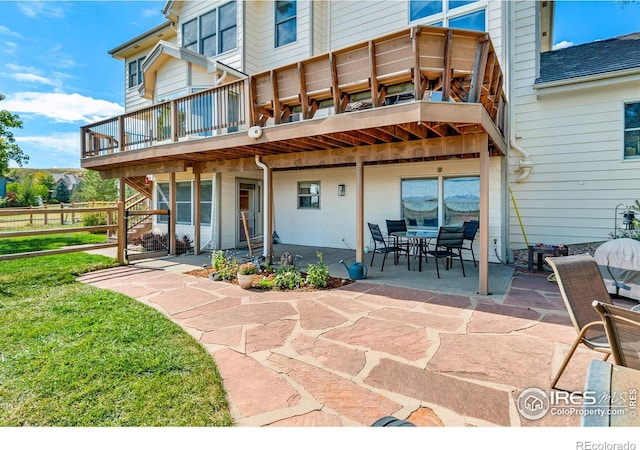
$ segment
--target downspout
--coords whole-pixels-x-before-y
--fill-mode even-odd
[[[523,156],[514,172],[518,172],[519,174],[518,178],[514,181],[517,183],[524,181],[530,174],[533,164],[530,158],[530,154],[525,150],[521,148],[517,143],[516,145],[515,139],[512,138],[510,141],[511,148],[517,151]]]
[[[271,175],[271,169],[266,164],[261,161],[260,155],[255,155],[255,162],[263,171],[263,209],[264,213],[263,222],[263,256],[265,257],[268,264],[272,264],[272,238],[273,234],[272,225],[272,204],[271,200],[272,196]]]

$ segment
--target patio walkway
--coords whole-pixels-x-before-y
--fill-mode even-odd
[[[363,280],[334,291],[298,292],[262,292],[180,273],[175,270],[160,270],[138,264],[84,274],[80,281],[125,294],[157,309],[186,330],[213,355],[224,380],[232,412],[239,426],[368,426],[382,416],[391,415],[424,426],[576,426],[581,422],[578,416],[547,416],[533,422],[519,416],[515,402],[524,388],[537,387],[547,391],[551,379],[575,336],[556,286],[543,277],[516,271],[504,295],[483,296],[454,294],[371,283]],[[599,355],[582,348],[573,358],[560,382],[561,389],[582,390],[589,361]]]

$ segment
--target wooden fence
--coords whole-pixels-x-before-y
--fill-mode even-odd
[[[115,235],[117,241],[113,243],[93,244],[70,246],[57,249],[0,255],[0,261],[22,258],[100,249],[117,247],[117,258],[120,263],[124,263],[125,254],[124,249],[126,232],[124,203],[119,202],[114,206],[85,208],[59,209],[46,208],[0,209],[0,222],[6,223],[24,223],[41,225],[36,229],[1,231],[9,227],[0,227],[0,238],[9,238],[83,232],[95,232],[106,231],[108,235]],[[105,213],[107,217],[107,225],[83,226],[77,226],[75,218],[85,214],[92,214],[95,213]],[[71,214],[71,220],[65,220],[65,214]]]

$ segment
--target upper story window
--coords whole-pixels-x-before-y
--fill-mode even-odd
[[[461,28],[479,31],[485,31],[486,27],[486,10],[485,6],[486,2],[475,0],[433,0],[429,1],[421,0],[409,0],[409,21],[415,21],[421,19],[434,21],[428,25],[441,26],[445,26],[455,28]]]
[[[296,41],[297,37],[297,1],[275,1],[275,48],[279,47]]]
[[[131,88],[141,84],[143,80],[142,67],[145,58],[143,57],[136,60],[129,62],[129,68],[128,87]]]
[[[187,22],[182,25],[182,47],[207,56],[213,56],[233,49],[237,47],[237,6],[236,1],[232,1],[221,6]]]
[[[636,102],[632,103],[626,103],[624,106],[624,159],[633,159],[640,158],[640,102]]]

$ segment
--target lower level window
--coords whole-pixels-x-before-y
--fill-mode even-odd
[[[175,211],[177,224],[192,225],[192,183],[188,181],[186,182],[180,182],[176,183],[176,211]],[[169,183],[158,183],[157,188],[157,193],[158,197],[157,204],[158,209],[170,209]],[[158,216],[158,223],[167,223],[167,216]]]
[[[436,228],[442,225],[462,225],[466,220],[479,220],[479,176],[469,177],[441,177],[401,180],[401,200],[402,216],[406,221],[408,226],[428,228]]]
[[[312,181],[310,182],[298,182],[298,209],[320,209],[320,181]]]

